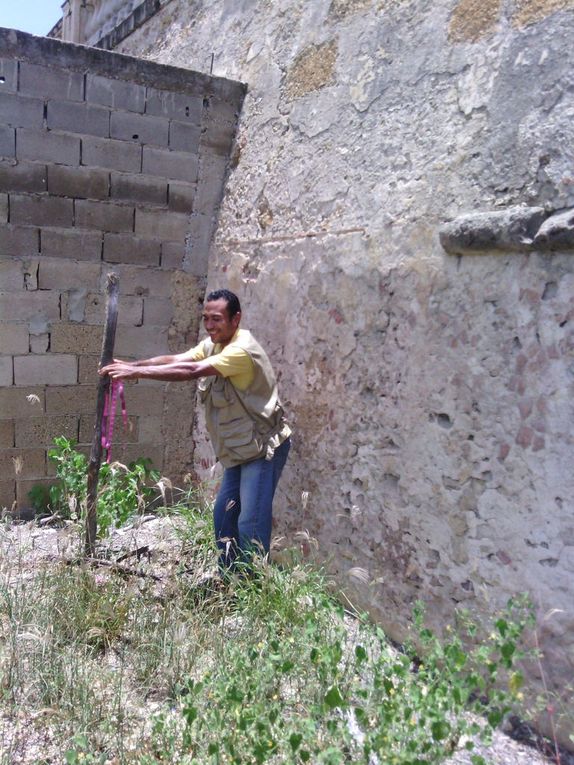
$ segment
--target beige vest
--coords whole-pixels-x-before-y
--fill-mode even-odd
[[[290,430],[284,419],[284,412],[279,399],[274,371],[266,353],[249,332],[243,330],[233,342],[248,353],[254,364],[254,379],[245,391],[238,390],[227,378],[218,375],[200,379],[198,387],[201,399],[205,406],[206,423],[216,456],[226,469],[261,457],[272,459],[275,449],[290,435]],[[205,357],[213,355],[214,345],[208,338],[203,344]]]

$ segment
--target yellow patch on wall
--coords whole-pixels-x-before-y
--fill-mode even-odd
[[[574,0],[515,0],[515,8],[513,16],[513,23],[519,27],[525,26],[539,21],[551,14],[557,11],[574,8]]]
[[[448,36],[451,42],[474,42],[493,32],[499,17],[500,12],[501,0],[461,0],[455,8],[449,24]]]
[[[302,96],[308,93],[322,88],[335,82],[334,72],[338,51],[338,41],[334,39],[319,45],[313,45],[304,50],[297,58],[287,74],[286,87],[286,96],[291,100]]]

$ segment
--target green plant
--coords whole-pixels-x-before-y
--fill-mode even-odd
[[[249,576],[230,576],[224,588],[199,597],[196,586],[205,567],[212,568],[217,556],[209,510],[199,493],[191,493],[161,520],[162,534],[177,529],[164,559],[161,582],[145,577],[122,577],[111,570],[49,564],[44,568],[26,569],[26,555],[0,560],[0,696],[1,714],[9,723],[0,734],[0,749],[9,753],[0,762],[7,765],[35,734],[33,724],[17,724],[20,719],[38,720],[38,728],[54,743],[45,760],[126,765],[196,765],[274,763],[418,765],[443,762],[456,747],[466,746],[475,764],[482,763],[477,744],[488,739],[509,708],[520,704],[522,637],[533,619],[529,605],[518,598],[483,631],[464,613],[440,638],[427,627],[422,606],[415,609],[412,641],[401,653],[390,646],[382,630],[364,616],[350,615],[336,600],[327,577],[299,561],[286,571],[257,558]]]
[[[495,623],[493,633],[473,649],[469,643],[478,629],[465,616],[462,634],[451,628],[443,642],[424,625],[422,608],[415,609],[416,642],[425,652],[422,664],[413,645],[403,654],[391,650],[382,631],[364,618],[354,641],[350,641],[341,607],[317,587],[317,581],[300,597],[308,582],[302,576],[293,593],[293,573],[276,572],[263,583],[274,582],[273,598],[267,599],[260,579],[241,580],[234,592],[238,609],[252,602],[241,597],[242,588],[263,593],[263,602],[276,604],[265,622],[251,621],[255,614],[250,605],[247,620],[242,622],[242,632],[221,647],[202,676],[190,678],[181,695],[180,717],[165,712],[156,719],[156,734],[164,749],[163,754],[141,759],[142,763],[170,761],[180,763],[231,762],[237,765],[269,762],[312,763],[371,763],[373,756],[386,765],[419,765],[444,761],[463,740],[475,765],[485,761],[473,752],[476,740],[487,741],[516,701],[522,679],[514,664],[522,656],[518,640],[531,621],[529,604],[513,601]],[[296,620],[291,624],[281,616],[292,613],[292,602],[281,604],[281,578],[295,604]],[[507,686],[499,684],[504,674]]]
[[[110,528],[121,526],[137,512],[142,510],[156,495],[157,491],[150,484],[159,480],[159,473],[151,467],[150,459],[141,458],[127,466],[117,462],[102,464],[100,468],[97,500],[98,532],[100,536],[104,536]],[[76,449],[75,442],[65,437],[58,437],[54,439],[55,448],[48,450],[48,457],[55,465],[58,482],[49,487],[47,496],[46,490],[40,491],[38,487],[34,487],[28,495],[35,507],[44,511],[48,509],[64,518],[76,520],[83,514],[86,505],[88,464],[86,456]]]

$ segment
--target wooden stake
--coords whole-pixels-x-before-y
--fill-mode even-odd
[[[97,532],[97,495],[98,481],[102,455],[102,426],[105,401],[108,394],[111,379],[107,375],[99,378],[97,396],[95,426],[88,467],[87,486],[87,507],[85,529],[85,542],[84,547],[86,556],[94,557]],[[119,288],[119,278],[114,272],[107,274],[107,291],[106,314],[101,356],[100,367],[112,362],[116,331]]]

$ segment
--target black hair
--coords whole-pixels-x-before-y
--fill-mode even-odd
[[[214,301],[222,299],[226,300],[229,319],[233,318],[236,314],[241,312],[240,302],[237,296],[229,290],[225,289],[220,289],[211,292],[206,296],[205,301],[206,302]]]

